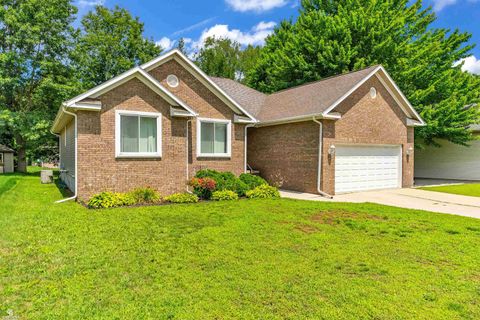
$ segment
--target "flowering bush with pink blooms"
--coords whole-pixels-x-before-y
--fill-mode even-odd
[[[212,194],[216,187],[216,181],[213,179],[208,177],[202,178],[193,177],[189,182],[189,185],[193,187],[193,191],[196,195],[202,199],[207,200],[211,198]]]

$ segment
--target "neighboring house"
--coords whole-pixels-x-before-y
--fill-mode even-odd
[[[138,187],[149,186],[164,194],[185,191],[187,182],[198,170],[206,168],[232,172],[238,175],[250,168],[257,169],[269,182],[291,190],[329,194],[374,189],[408,187],[413,185],[413,151],[414,127],[425,124],[382,67],[376,66],[267,95],[261,93],[228,79],[210,78],[179,51],[174,50],[141,66],[128,71],[64,103],[57,114],[52,131],[60,136],[60,161],[61,177],[80,200],[86,200],[93,194],[106,190],[122,192]]]
[[[14,150],[5,146],[5,145],[0,144],[0,174],[7,173],[13,173],[14,171]]]
[[[480,180],[480,140],[471,141],[468,146],[458,145],[445,140],[439,140],[440,147],[429,146],[421,150],[417,150],[415,161],[415,178],[443,179],[462,180],[469,180],[471,181]],[[475,137],[480,139],[480,125],[470,127]]]

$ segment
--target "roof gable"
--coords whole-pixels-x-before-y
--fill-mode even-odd
[[[101,104],[88,102],[87,104],[85,100],[98,98],[105,93],[129,81],[134,78],[137,78],[167,101],[174,106],[179,106],[190,112],[194,116],[198,114],[189,106],[169,91],[161,84],[149,74],[139,67],[135,67],[108,81],[83,93],[63,103],[64,106],[76,109],[91,109],[93,110],[101,108]]]
[[[188,115],[193,116],[199,115],[189,106],[184,102],[169,91],[159,82],[149,74],[139,67],[135,67],[77,96],[63,103],[57,114],[51,129],[52,133],[58,133],[66,122],[60,120],[66,115],[65,109],[81,110],[100,111],[102,107],[101,103],[97,98],[109,91],[135,78],[139,79],[143,83],[159,95],[174,107],[180,107],[184,109]]]
[[[188,71],[199,81],[212,92],[222,101],[235,112],[247,116],[252,122],[256,122],[257,120],[252,114],[236,101],[228,94],[214,81],[180,51],[177,48],[167,53],[140,66],[144,70],[148,72],[164,63],[173,59]]]

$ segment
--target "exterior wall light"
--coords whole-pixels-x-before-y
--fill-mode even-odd
[[[409,156],[413,154],[413,149],[414,151],[413,147],[409,147],[406,151],[406,155]]]
[[[336,149],[335,145],[331,145],[329,148],[328,153],[331,157],[332,156],[335,154]]]

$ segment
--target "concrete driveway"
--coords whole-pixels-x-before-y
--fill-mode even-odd
[[[408,189],[393,189],[343,194],[334,196],[334,199],[329,199],[313,194],[281,190],[282,197],[307,200],[338,202],[346,202],[359,203],[368,202],[404,208],[424,210],[428,211],[466,216],[480,219],[480,197],[471,197],[458,195],[407,188]]]

